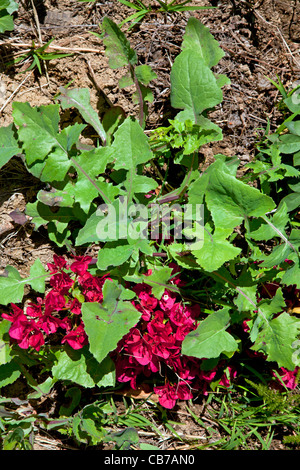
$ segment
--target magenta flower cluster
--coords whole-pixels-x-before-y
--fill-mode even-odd
[[[163,384],[154,386],[153,391],[158,395],[160,404],[166,408],[173,408],[178,400],[187,400],[192,398],[196,392],[206,393],[207,384],[213,380],[217,373],[217,368],[208,373],[201,370],[202,360],[192,357],[185,356],[181,354],[182,343],[186,335],[197,328],[197,320],[200,316],[199,304],[185,305],[179,300],[177,294],[166,288],[160,300],[153,296],[151,287],[145,283],[139,283],[133,289],[138,297],[133,303],[142,314],[139,324],[130,331],[119,343],[114,355],[118,382],[128,382],[132,388],[136,389],[138,385],[137,380],[141,377],[149,378],[154,376],[159,377]],[[182,287],[184,284],[178,275],[179,267],[172,263],[168,266],[173,268],[171,284]],[[227,386],[231,384],[224,373],[220,380],[221,384]],[[237,374],[231,368],[232,377]],[[152,274],[150,270],[146,275]]]
[[[229,387],[232,381],[237,375],[237,370],[220,361],[217,366],[208,371],[203,369],[203,359],[182,355],[182,343],[187,334],[196,329],[201,313],[198,304],[184,304],[179,296],[170,289],[166,289],[159,300],[154,296],[151,287],[145,282],[127,286],[137,294],[132,302],[141,315],[140,321],[125,335],[111,354],[116,366],[117,382],[129,384],[131,388],[137,389],[141,382],[147,379],[155,383],[153,390],[162,406],[169,409],[173,408],[178,400],[189,400],[196,394],[207,394],[208,385],[216,379],[221,386]],[[102,288],[109,275],[94,276],[87,270],[92,260],[91,256],[76,256],[70,264],[62,257],[54,255],[53,263],[48,263],[51,288],[44,298],[38,297],[36,303],[30,302],[24,311],[12,303],[12,314],[3,313],[2,317],[11,322],[9,333],[12,343],[16,343],[22,349],[32,348],[39,352],[43,345],[50,344],[50,335],[57,333],[54,337],[56,343],[67,344],[74,349],[80,349],[89,344],[81,314],[81,303],[86,302],[102,302],[103,298]],[[296,388],[296,371],[290,372],[282,368],[278,371],[287,387]],[[179,273],[179,267],[171,262],[172,273],[171,284],[178,287],[185,287]],[[243,329],[247,330],[246,321]],[[145,276],[152,274],[150,270]]]
[[[88,271],[88,266],[92,258],[88,256],[76,257],[69,266],[64,258],[54,255],[54,262],[47,265],[51,275],[50,284],[52,288],[46,295],[44,299],[37,297],[37,303],[29,303],[25,312],[17,306],[12,304],[13,315],[6,314],[2,314],[3,318],[12,322],[9,332],[11,339],[18,344],[20,348],[24,349],[33,348],[38,351],[43,346],[48,335],[56,333],[58,330],[64,333],[61,343],[67,343],[74,349],[79,349],[88,344],[88,340],[81,317],[81,303],[75,295],[75,287],[78,286],[85,302],[101,302],[103,298],[102,289],[104,283],[107,276],[99,277],[92,276]],[[69,269],[72,274],[68,274]]]

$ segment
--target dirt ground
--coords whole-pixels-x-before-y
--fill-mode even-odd
[[[223,129],[224,141],[204,146],[201,151],[209,163],[216,153],[239,156],[242,166],[253,158],[257,136],[262,135],[268,121],[274,132],[280,114],[274,105],[279,97],[277,89],[269,82],[268,77],[276,81],[278,76],[287,89],[300,78],[300,0],[201,0],[189,2],[194,5],[215,6],[216,9],[182,13],[170,16],[154,11],[132,30],[123,29],[138,55],[141,64],[149,64],[159,77],[152,84],[154,100],[150,107],[147,130],[166,124],[172,113],[169,104],[170,83],[169,79],[171,66],[180,49],[185,26],[190,15],[194,16],[207,26],[226,54],[215,68],[215,72],[225,74],[231,79],[231,85],[224,87],[224,100],[209,116]],[[123,71],[110,70],[101,40],[89,32],[99,32],[99,24],[106,15],[118,24],[133,11],[116,1],[99,1],[84,3],[77,0],[35,0],[20,1],[14,31],[0,36],[0,126],[6,126],[12,122],[12,101],[29,102],[32,106],[51,104],[60,87],[72,82],[72,86],[89,88],[93,105],[102,115],[109,102],[122,107],[127,114],[137,115],[137,107],[132,104],[130,91],[118,89],[118,79]],[[17,156],[0,170],[0,274],[7,265],[15,266],[23,277],[28,275],[30,267],[38,257],[44,264],[52,260],[53,253],[63,253],[48,240],[46,230],[34,231],[30,223],[20,225],[13,220],[10,214],[14,211],[24,212],[26,203],[33,201],[36,193],[36,182],[24,169]],[[54,37],[50,51],[72,53],[71,56],[48,62],[45,73],[41,76],[27,69],[30,63],[25,61],[13,66],[8,64],[11,60],[24,54],[34,40],[36,44],[45,43]],[[191,423],[186,423],[185,433],[201,435],[202,431]],[[64,113],[63,119],[67,121],[73,120],[72,110]],[[184,407],[176,419],[184,420],[188,415]],[[46,448],[51,446],[44,436],[39,448]]]

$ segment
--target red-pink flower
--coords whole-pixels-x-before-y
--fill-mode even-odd
[[[92,257],[88,256],[75,256],[75,261],[70,265],[70,269],[75,273],[81,276],[85,273],[87,272],[88,266],[92,260]]]
[[[171,262],[168,266],[173,269],[171,273],[173,277],[171,279],[171,283],[177,286],[178,287],[184,287],[186,284],[186,282],[181,279],[180,276],[181,268],[175,263]],[[175,277],[174,275],[175,273]]]
[[[169,364],[180,378],[186,381],[190,381],[200,376],[200,360],[196,358],[179,355],[176,357],[172,357],[168,362],[168,366]]]
[[[119,382],[123,383],[130,382],[131,388],[136,389],[137,385],[137,379],[139,375],[143,373],[144,367],[140,365],[133,363],[132,358],[127,356],[124,356],[119,358],[116,364],[116,377]]]
[[[128,354],[133,356],[138,363],[142,365],[146,365],[150,363],[152,358],[152,347],[147,341],[145,337],[141,335],[140,331],[137,329],[133,329],[131,332],[131,336],[127,338],[126,345],[126,350]]]
[[[68,306],[68,308],[73,314],[80,315],[81,313],[81,305],[82,305],[78,300],[77,298],[76,298],[72,300]]]
[[[53,274],[50,280],[50,284],[54,289],[58,291],[62,294],[67,294],[71,287],[73,286],[74,282],[67,273],[64,272]]]
[[[188,400],[193,398],[193,395],[191,389],[188,385],[187,383],[181,381],[181,382],[178,383],[176,387],[177,399],[184,400]]]
[[[37,326],[45,331],[46,334],[51,334],[55,333],[58,329],[58,328],[62,326],[62,322],[60,319],[53,316],[49,314],[45,314],[37,321]]]
[[[169,314],[170,321],[173,326],[175,336],[176,340],[182,342],[185,337],[188,333],[196,328],[196,324],[194,320],[187,315],[187,310],[183,308],[182,304],[175,304],[171,310]]]
[[[12,311],[13,309],[13,314],[11,315],[4,313],[2,315],[3,318],[8,320],[12,322],[16,321],[16,319],[24,314],[23,310],[16,305],[12,303],[11,302]]]
[[[166,383],[166,384],[162,386],[158,386],[153,388],[154,392],[158,395],[159,399],[159,403],[164,407],[168,409],[172,409],[175,406],[177,398],[176,386]]]
[[[149,310],[143,307],[138,303],[137,303],[134,301],[132,301],[132,305],[134,305],[134,306],[138,311],[142,313],[142,317],[141,315],[142,320],[143,320],[147,322],[151,320],[152,315],[152,311]]]
[[[224,387],[229,387],[231,383],[231,379],[232,381],[237,375],[237,370],[234,368],[230,366],[228,366],[227,370],[228,372],[223,374],[219,383],[219,385],[226,386]]]
[[[27,316],[35,318],[40,318],[43,314],[43,299],[39,297],[38,299],[37,297],[37,304],[35,304],[31,302],[28,304],[26,312]]]
[[[79,326],[65,335],[62,341],[61,340],[62,344],[67,343],[75,350],[80,349],[84,346],[88,344],[88,338],[84,330],[83,324],[80,324]]]
[[[158,303],[158,301],[152,294],[151,290],[152,290],[151,286],[142,283],[135,286],[134,286],[133,290],[137,295],[140,301],[141,306],[145,308],[146,310],[153,311],[156,307]]]
[[[85,298],[86,302],[101,302],[103,298],[102,288],[106,279],[110,278],[106,276],[100,277],[95,277],[87,271],[78,277],[78,282],[81,287],[81,291]]]
[[[216,368],[214,368],[208,371],[201,370],[200,373],[200,375],[201,379],[206,380],[204,381],[211,382],[215,377],[217,372]]]
[[[37,326],[34,320],[28,320],[24,314],[18,317],[12,324],[9,331],[9,334],[12,339],[16,340],[20,348],[25,349],[32,347],[39,351],[41,346],[44,344],[44,339],[43,335]]]
[[[159,302],[159,304],[160,308],[164,311],[169,310],[173,307],[176,301],[176,294],[166,289]]]
[[[297,377],[299,369],[299,367],[297,367],[292,371],[290,371],[283,367],[281,367],[278,372],[281,378],[281,379],[287,388],[292,390],[296,388],[298,384]],[[272,374],[276,377],[275,373]]]
[[[60,292],[53,289],[46,295],[45,302],[45,313],[50,313],[54,311],[58,311],[63,310],[66,306],[66,300],[64,296]]]
[[[54,263],[47,263],[47,266],[51,274],[58,272],[56,271],[60,271],[63,269],[68,269],[67,263],[65,259],[63,257],[55,255],[54,253],[53,259]]]

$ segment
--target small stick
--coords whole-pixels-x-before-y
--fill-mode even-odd
[[[47,49],[61,50],[69,52],[76,52],[80,53],[82,52],[99,53],[103,53],[103,50],[100,50],[88,48],[73,48],[65,47],[57,45],[50,44]],[[9,44],[10,46],[17,47],[25,47],[30,49],[31,45],[24,43],[18,43],[8,42],[2,41],[1,43],[0,41],[0,46]]]
[[[22,86],[27,80],[31,75],[33,73],[33,69],[23,80],[9,97],[5,102],[1,108],[0,111],[0,115],[4,109],[11,100],[16,94]]]

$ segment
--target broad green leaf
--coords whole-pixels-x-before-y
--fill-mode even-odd
[[[185,252],[187,252],[187,248],[185,244],[177,243],[171,243],[167,248],[170,255],[176,262],[178,265],[186,269],[199,269],[199,265],[196,260],[193,256]]]
[[[226,262],[234,258],[240,254],[241,249],[234,246],[228,241],[217,234],[211,234],[204,230],[204,243],[201,249],[192,250],[192,254],[194,255],[196,259],[198,264],[205,270],[211,272],[216,270],[222,266]]]
[[[8,305],[10,303],[19,303],[23,300],[25,282],[20,275],[17,269],[12,266],[7,265],[5,269],[4,274],[0,276],[0,304],[4,305]]]
[[[212,108],[222,101],[223,95],[217,83],[214,75],[210,69],[205,63],[197,51],[186,49],[177,56],[172,67],[170,78],[171,80],[171,103],[172,107],[192,111],[194,121],[197,122],[197,118],[205,109]]]
[[[280,273],[283,276],[280,276],[283,284],[285,284],[288,286],[292,285],[296,285],[297,289],[300,289],[300,271],[299,260],[296,260],[294,265],[292,266],[284,272]]]
[[[44,204],[39,201],[34,202],[36,203],[28,203],[26,206],[26,214],[32,217],[32,223],[35,224],[36,231],[40,226],[45,225],[52,223],[57,231],[61,233],[67,228],[68,224],[71,220],[78,219],[78,217],[75,217],[73,213],[69,207],[62,207],[57,210],[59,211],[52,211],[51,208]]]
[[[296,260],[299,264],[299,255],[300,237],[300,233],[298,229],[292,229],[289,237],[284,239],[284,243],[278,244],[268,256],[261,254],[260,260],[264,260],[261,264],[262,267],[271,268],[272,266],[279,265],[286,259]]]
[[[279,148],[282,153],[290,154],[298,152],[300,149],[300,136],[291,134],[285,134],[279,137]]]
[[[109,66],[113,69],[121,67],[127,65],[133,65],[137,63],[137,56],[135,50],[132,49],[129,42],[122,31],[120,29],[113,21],[106,17],[102,21],[102,29],[104,33],[103,43],[106,47],[106,54],[109,59]]]
[[[5,14],[5,10],[0,12],[0,33],[4,33],[6,31],[13,31],[14,29],[14,24],[13,19],[9,14]]]
[[[223,50],[219,46],[218,42],[214,38],[207,27],[194,17],[190,16],[186,27],[182,45],[183,50],[187,49],[192,50],[198,52],[200,57],[204,60],[205,64],[210,68],[216,65],[225,54]]]
[[[291,133],[296,135],[300,136],[300,121],[289,121],[291,122],[286,122],[286,126]]]
[[[188,128],[184,130],[186,134],[183,141],[179,143],[178,147],[183,147],[183,155],[189,155],[199,150],[200,147],[210,142],[222,140],[222,131],[219,126],[213,123],[208,119],[201,115],[198,115],[196,120],[195,120],[193,109],[189,108],[185,110],[180,112],[176,116],[176,120],[170,122],[179,122],[187,124],[189,121],[193,124],[189,130]],[[182,135],[183,131],[182,131],[176,136],[179,140]]]
[[[38,399],[45,395],[49,394],[56,381],[56,379],[50,376],[48,376],[46,380],[43,382],[38,384],[37,386],[31,385],[35,390],[35,391],[29,394],[28,397],[30,399]]]
[[[242,288],[243,295],[240,291],[238,295],[234,300],[234,303],[237,307],[240,313],[241,312],[249,312],[247,311],[253,312],[255,306],[257,302],[256,291],[257,291],[257,287],[258,286],[255,285],[251,286],[247,286]]]
[[[76,241],[76,245],[84,245],[82,244],[98,241],[115,241],[121,239],[126,239],[128,236],[128,227],[132,219],[128,215],[128,208],[126,198],[121,199],[121,197],[115,200],[112,204],[106,204],[100,205],[96,211],[89,217],[84,226],[79,232]]]
[[[296,152],[298,153],[294,154],[293,158],[293,162],[294,166],[300,166],[300,152]]]
[[[14,26],[13,17],[10,15],[18,9],[18,3],[17,3],[13,0],[0,0],[0,33],[4,33],[6,31],[12,31],[14,30]]]
[[[143,85],[148,86],[151,80],[153,80],[157,78],[156,74],[149,65],[143,64],[145,65],[136,66],[135,69],[135,73],[139,82],[141,82]]]
[[[71,403],[70,404],[69,402],[67,406],[61,405],[59,409],[59,415],[62,416],[71,416],[75,408],[80,404],[81,396],[81,390],[77,387],[73,387],[69,389],[68,389],[65,395],[65,398],[71,399]]]
[[[41,173],[39,177],[40,181],[48,182],[63,181],[71,165],[71,162],[66,152],[60,148],[56,147],[47,157]]]
[[[116,130],[119,126],[125,120],[126,116],[124,111],[122,107],[118,106],[113,106],[106,111],[103,117],[102,123],[106,133],[107,141],[107,145],[111,145],[113,135]]]
[[[15,124],[19,127],[18,134],[20,139],[23,143],[23,147],[25,151],[26,161],[29,166],[36,161],[44,160],[49,153],[56,147],[60,148],[63,154],[65,152],[61,147],[58,141],[59,105],[51,105],[36,107],[32,108],[28,102],[23,103],[19,102],[13,102],[13,116]]]
[[[37,258],[32,266],[31,265],[30,272],[30,276],[28,280],[29,285],[30,284],[31,288],[35,290],[36,292],[43,293],[45,292],[45,283],[46,277],[50,274],[48,274],[39,258]]]
[[[142,210],[134,210],[134,206],[131,205],[132,199],[134,198],[134,194],[139,195],[139,194],[143,196],[158,187],[158,183],[153,179],[144,175],[137,175],[135,169],[130,169],[127,173],[126,180],[120,186],[124,187],[128,205],[134,213],[133,216],[135,215],[135,212],[137,212],[137,217],[139,212],[143,213],[145,212],[144,218],[147,218],[146,210],[145,206],[139,208]]]
[[[295,350],[291,345],[296,341],[299,334],[300,326],[300,320],[287,314],[289,313],[284,312],[269,322],[264,324],[261,330],[258,334],[255,343],[251,349],[262,352],[267,355],[267,360],[277,362],[278,366],[286,368],[289,370],[295,370],[295,364],[293,360],[293,355]]]
[[[70,348],[66,348],[66,350],[57,353],[57,363],[52,368],[52,374],[55,379],[64,381],[67,380],[87,388],[91,388],[95,386],[115,386],[115,377],[114,366],[110,358],[108,358],[99,363],[94,357],[85,347],[80,350],[74,350]]]
[[[128,427],[124,430],[123,430],[115,432],[109,434],[104,441],[114,441],[115,443],[115,449],[118,450],[123,450],[128,451],[132,449],[131,445],[137,446],[139,442],[139,436],[137,430],[133,427]]]
[[[267,319],[271,318],[276,314],[282,312],[285,307],[286,307],[286,303],[281,288],[278,288],[276,292],[276,293],[272,299],[263,299],[260,303],[259,301],[258,307],[259,309]]]
[[[104,227],[104,221],[106,225],[107,234],[112,233],[116,230],[115,218],[111,218],[107,217],[102,213],[96,211],[89,217],[85,224],[83,228],[79,230],[78,235],[76,239],[76,246],[85,245],[83,244],[99,241],[107,241],[107,239],[102,236],[102,232],[99,232],[99,224]],[[110,232],[110,227],[112,228]]]
[[[111,186],[107,182],[105,186],[98,180],[98,176],[104,172],[108,163],[112,160],[113,156],[111,149],[108,147],[98,147],[96,149],[82,153],[72,159],[72,163],[76,163],[77,173],[77,179],[74,185],[73,193],[76,201],[77,201],[85,212],[89,211],[91,203],[99,194],[105,202],[109,196],[108,192]],[[115,188],[111,194],[117,195],[119,193],[119,189]]]
[[[260,221],[260,226],[255,230],[251,231],[249,235],[252,239],[257,240],[263,240],[267,241],[274,237],[279,237],[278,231],[284,234],[285,232],[285,228],[289,220],[286,204],[282,203],[274,214],[270,219],[270,225],[264,221]]]
[[[290,247],[286,243],[282,243],[282,244],[275,246],[275,247],[269,255],[261,255],[260,260],[264,260],[263,261],[260,265],[261,267],[266,268],[272,268],[273,266],[281,264],[285,259],[287,259],[292,251]]]
[[[298,88],[290,97],[288,97],[283,100],[284,102],[292,113],[300,114],[300,93]]]
[[[4,10],[3,9],[7,10],[8,13],[11,14],[16,11],[18,10],[18,4],[16,1],[12,0],[0,0],[0,10]]]
[[[37,193],[37,199],[43,204],[50,207],[72,207],[74,203],[74,198],[72,194],[73,192],[73,187],[71,191],[70,188],[67,184],[63,190],[58,190],[51,187],[51,191],[41,190]]]
[[[147,138],[138,122],[129,116],[119,127],[114,136],[114,141],[112,145],[112,150],[115,161],[114,166],[115,170],[121,169],[130,170],[135,170],[138,165],[146,163],[153,158]]]
[[[64,87],[60,87],[60,94],[58,97],[61,103],[62,108],[65,109],[72,107],[77,108],[86,123],[90,124],[98,134],[104,145],[106,142],[106,134],[97,113],[93,108],[90,103],[90,94],[89,89],[85,88],[65,89]]]
[[[120,78],[119,82],[119,86],[122,90],[122,88],[130,87],[135,84],[133,78],[130,73],[128,73],[126,74]]]
[[[40,176],[41,181],[45,181],[46,182],[63,181],[72,163],[70,158],[69,153],[74,145],[78,142],[79,137],[81,133],[86,126],[81,124],[75,123],[74,125],[64,128],[61,133],[57,135],[57,140],[59,147],[55,147],[55,148],[48,156],[45,162],[42,172]]]
[[[12,361],[9,362],[5,364],[0,365],[0,388],[4,387],[15,382],[20,376],[21,375],[21,371],[19,367],[16,362],[12,360]]]
[[[171,276],[172,268],[166,267],[162,267],[155,270],[149,275],[144,277],[144,282],[152,287],[152,293],[157,299],[161,299],[161,298],[166,288],[172,290],[173,286],[168,282]]]
[[[221,353],[233,353],[238,349],[238,345],[235,339],[225,330],[228,328],[230,321],[230,317],[228,309],[224,309],[210,314],[205,320],[201,321],[197,329],[189,333],[184,339],[182,345],[182,354],[189,356],[200,358],[207,358],[207,359],[219,357]]]
[[[13,129],[13,125],[12,124],[6,127],[0,127],[0,168],[6,164],[13,156],[17,155],[21,151],[19,147],[18,142],[15,137],[15,133]]]
[[[217,80],[217,85],[221,88],[226,85],[230,85],[231,81],[226,75],[222,74],[215,74],[216,82]]]
[[[102,362],[111,351],[115,349],[118,343],[122,338],[138,321],[141,315],[129,301],[124,301],[119,299],[122,290],[113,282],[108,280],[104,283],[103,290],[103,303],[82,303],[82,317],[89,340],[90,350],[98,362]]]
[[[8,341],[3,339],[5,335],[7,335],[11,325],[11,322],[7,320],[3,319],[2,319],[0,323],[0,365],[6,364],[6,363],[10,362],[12,358],[10,354],[10,346]]]
[[[288,254],[288,259],[293,262],[293,264],[287,266],[285,271],[283,270],[282,270],[277,274],[278,278],[281,278],[283,284],[285,284],[288,286],[292,285],[296,285],[297,289],[300,289],[300,262],[298,252],[297,254],[294,252],[292,252]]]
[[[192,182],[188,189],[188,198],[189,204],[202,204],[204,200],[205,193],[207,189],[209,182],[209,176],[207,173],[203,173],[198,176],[198,178],[193,182]]]
[[[221,161],[217,161],[210,167],[209,178],[209,183],[205,192],[205,199],[212,216],[216,230],[221,230],[224,235],[229,235],[235,227],[239,225],[250,217],[261,217],[274,209],[275,203],[270,197],[263,194],[257,189],[246,184],[239,180],[234,176],[230,174]]]
[[[117,244],[107,243],[98,253],[98,258],[97,265],[99,269],[104,271],[108,269],[109,266],[121,266],[124,262],[128,260],[132,254],[134,250],[134,246],[126,244]]]
[[[283,205],[281,204],[286,205],[288,213],[300,207],[300,191],[298,192],[293,192],[285,196],[280,202],[280,206]]]
[[[0,304],[5,305],[12,303],[19,303],[22,301],[24,293],[24,288],[25,284],[29,285],[38,292],[43,293],[45,292],[45,280],[49,275],[46,271],[44,267],[38,258],[31,267],[30,272],[30,276],[27,278],[22,278],[19,273],[17,269],[12,266],[6,266],[4,273],[0,277]]]

